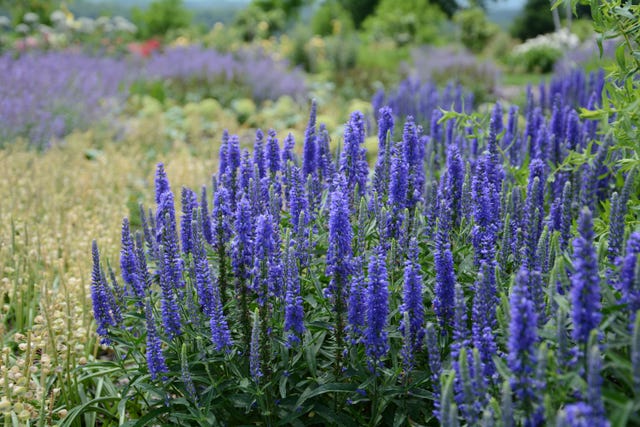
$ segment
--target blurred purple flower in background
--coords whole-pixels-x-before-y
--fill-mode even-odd
[[[116,113],[126,98],[126,92],[119,91],[131,78],[127,62],[113,58],[100,58],[68,52],[46,52],[23,55],[17,58],[10,54],[0,55],[0,74],[3,78],[0,82],[0,145],[17,137],[25,137],[32,146],[44,147],[65,136],[73,129],[84,129],[91,123],[105,117],[109,117]]]
[[[8,53],[0,56],[0,145],[20,137],[25,138],[33,147],[46,148],[75,130],[82,130],[97,122],[103,121],[111,126],[121,111],[134,83],[166,80],[188,89],[194,84],[208,88],[212,85],[222,86],[231,82],[241,86],[255,100],[260,102],[286,95],[299,99],[305,92],[304,74],[298,70],[289,70],[285,62],[277,61],[262,53],[243,51],[232,54],[226,54],[196,46],[185,48],[174,48],[151,56],[147,61],[125,57],[95,57],[87,54],[67,51],[33,52],[15,57]]]
[[[259,102],[269,99],[275,99],[284,95],[300,96],[306,90],[302,71],[298,70],[289,71],[285,62],[275,61],[269,57],[258,52],[240,51],[233,53],[223,53],[197,46],[189,46],[170,49],[152,56],[142,70],[144,77],[152,79],[178,80],[184,82],[195,80],[205,84],[218,83],[222,75],[224,81],[236,81],[247,86],[253,99]]]

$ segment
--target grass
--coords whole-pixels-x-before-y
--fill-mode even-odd
[[[0,411],[5,414],[5,423],[23,426],[27,419],[39,418],[41,426],[53,423],[68,409],[87,400],[87,391],[79,385],[73,368],[91,361],[102,353],[95,339],[90,296],[91,242],[96,237],[106,258],[118,260],[120,221],[142,202],[151,206],[150,191],[155,163],[162,160],[171,168],[175,184],[196,187],[210,179],[209,172],[215,169],[217,146],[208,140],[198,144],[174,143],[167,152],[152,152],[149,147],[160,131],[152,128],[138,128],[127,140],[114,144],[104,140],[105,136],[88,133],[72,135],[66,143],[41,154],[17,144],[0,151],[0,168],[4,171],[0,184],[0,269],[2,276],[0,287],[0,339],[2,346],[0,369]]]
[[[255,129],[241,127],[229,115],[219,114],[214,118],[201,117],[196,128],[191,122],[184,140],[174,140],[166,133],[173,126],[162,113],[128,117],[124,139],[114,142],[113,132],[106,128],[71,134],[63,143],[43,153],[28,148],[25,143],[8,144],[0,153],[0,169],[4,172],[0,184],[0,310],[0,397],[0,415],[4,415],[5,425],[24,425],[29,420],[38,419],[37,425],[53,425],[68,417],[69,425],[94,425],[97,414],[86,409],[92,407],[92,399],[107,399],[116,390],[115,385],[76,369],[100,358],[110,357],[96,340],[90,292],[91,240],[97,239],[103,257],[117,263],[120,249],[120,226],[123,217],[137,218],[139,202],[152,207],[153,174],[157,163],[162,161],[171,172],[175,192],[185,185],[198,191],[202,183],[210,182],[217,160],[222,128],[240,134],[242,146],[251,146]],[[304,110],[303,117],[291,130],[298,140],[302,136],[307,114]],[[77,418],[72,408],[82,407],[85,413]],[[266,118],[259,115],[254,119],[267,122]],[[126,416],[114,409],[122,421]],[[278,134],[281,144],[286,133]]]

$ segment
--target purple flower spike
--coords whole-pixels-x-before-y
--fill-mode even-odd
[[[268,132],[266,147],[266,166],[268,170],[273,178],[280,170],[280,156],[281,156],[279,143],[277,137],[275,130],[271,129]]]
[[[305,180],[308,175],[315,175],[317,168],[317,160],[316,156],[317,152],[316,133],[316,121],[317,105],[314,99],[311,105],[311,109],[308,123],[305,132],[303,151],[302,175]]]
[[[192,190],[183,187],[182,192],[182,207],[181,230],[182,249],[185,254],[192,253],[192,243],[193,211],[198,208],[197,199],[197,195]]]
[[[580,346],[584,346],[588,342],[591,331],[598,328],[601,320],[600,281],[599,277],[597,253],[593,245],[594,235],[591,212],[587,207],[581,211],[578,223],[579,236],[573,240],[573,265],[574,271],[571,277],[571,288],[570,297],[572,305],[573,338]]]
[[[404,338],[403,356],[408,366],[412,366],[414,355],[421,349],[424,336],[424,319],[425,315],[422,295],[423,281],[418,261],[419,257],[419,247],[416,239],[412,238],[409,243],[409,249],[407,255],[407,261],[405,261],[404,276],[403,300],[400,311],[403,316],[400,326],[400,331]]]
[[[202,230],[203,236],[206,242],[210,244],[212,243],[212,232],[211,219],[209,216],[209,207],[207,195],[207,188],[203,184],[201,192],[200,206],[202,215]]]
[[[264,141],[264,134],[260,128],[256,132],[255,143],[254,141],[253,163],[257,168],[258,174],[258,178],[261,179],[266,176],[266,163]]]
[[[266,305],[270,289],[269,283],[270,271],[273,267],[275,261],[274,258],[275,247],[273,223],[270,214],[263,214],[258,217],[256,221],[256,230],[254,259],[253,282],[253,288],[257,295],[259,305]]]
[[[452,225],[458,226],[462,216],[462,190],[465,177],[465,171],[459,149],[454,143],[448,147],[447,154],[447,179],[448,177],[447,187],[450,194],[452,213]]]
[[[403,146],[406,160],[408,164],[408,183],[406,207],[412,210],[422,199],[422,195],[424,191],[424,184],[425,180],[424,171],[424,166],[425,146],[424,142],[419,136],[418,130],[412,116],[409,116],[404,126],[403,135]]]
[[[354,112],[345,127],[344,136],[344,146],[340,160],[340,172],[345,176],[347,184],[346,190],[350,198],[353,194],[355,188],[358,187],[358,191],[360,196],[364,195],[368,176],[368,164],[366,160],[366,150],[364,146],[365,135],[364,120],[363,114],[359,112]]]
[[[256,383],[258,383],[260,379],[263,375],[261,367],[261,360],[260,355],[261,351],[260,340],[260,317],[257,311],[254,314],[253,325],[251,334],[249,359],[250,363],[250,373]]]
[[[348,337],[349,341],[352,345],[360,342],[364,334],[365,316],[365,288],[362,257],[357,257],[354,261],[354,269],[352,278],[350,283],[347,320],[348,320]]]
[[[329,286],[326,292],[327,295],[335,298],[343,298],[348,280],[349,276],[352,271],[352,246],[353,232],[351,226],[349,217],[350,213],[349,207],[348,196],[344,193],[346,184],[343,176],[339,175],[334,183],[334,190],[331,194],[331,202],[329,214],[329,245],[327,253],[327,275],[331,278]]]
[[[376,254],[372,255],[369,263],[368,274],[369,278],[367,288],[367,296],[366,300],[367,306],[367,326],[365,330],[364,338],[366,353],[369,359],[369,363],[370,369],[374,370],[382,357],[388,352],[389,348],[387,333],[385,329],[389,312],[388,289],[386,262],[386,258],[383,249],[379,248]]]
[[[533,302],[530,297],[529,286],[529,273],[525,268],[521,268],[517,274],[510,298],[510,310],[511,315],[509,327],[509,334],[507,364],[513,375],[510,380],[511,389],[523,407],[531,406],[535,398],[535,369],[537,361],[536,353],[537,331],[537,316]]]
[[[635,317],[638,310],[640,310],[640,293],[638,271],[638,258],[640,255],[640,232],[633,232],[629,237],[626,248],[626,253],[622,263],[620,275],[620,286],[622,293],[622,302],[627,304],[627,309],[630,315],[630,327],[632,328],[635,321]]]
[[[122,235],[121,239],[122,247],[120,257],[120,262],[122,277],[125,284],[134,290],[138,285],[138,278],[136,274],[136,260],[133,242],[130,231],[129,222],[128,218],[124,218],[122,225]]]
[[[109,328],[117,326],[115,320],[112,314],[111,299],[108,294],[109,290],[106,281],[105,277],[100,265],[100,261],[98,249],[95,239],[92,243],[92,251],[93,263],[92,276],[91,293],[93,305],[94,317],[96,321],[98,335],[101,335],[101,343],[108,345],[110,342],[109,337]]]
[[[449,221],[446,216],[450,214],[447,208],[448,204],[442,201],[439,211],[438,222],[436,236],[436,246],[434,256],[434,264],[436,276],[434,293],[435,297],[433,302],[435,314],[438,319],[440,326],[444,329],[452,326],[455,305],[454,298],[456,278],[454,268],[453,256],[450,248],[449,237]]]
[[[309,216],[308,209],[308,202],[300,169],[296,166],[292,166],[290,172],[290,187],[291,187],[289,204],[290,212],[290,220],[292,224],[292,229],[294,234],[298,233],[300,227],[305,225],[300,223],[302,213],[302,220],[306,220]]]
[[[298,262],[293,252],[293,247],[296,243],[292,241],[292,243],[289,247],[286,254],[286,271],[285,278],[286,282],[285,289],[285,310],[284,331],[288,332],[287,337],[287,342],[291,345],[300,342],[300,336],[305,332],[304,319],[304,313],[301,294],[300,296],[300,282]]]
[[[389,187],[391,160],[391,150],[394,122],[391,108],[384,107],[379,110],[378,135],[379,145],[377,162],[375,168],[373,183],[373,188],[377,194],[379,200],[385,200]]]
[[[247,198],[244,195],[238,204],[238,209],[236,214],[234,226],[235,232],[232,242],[232,266],[235,277],[241,281],[249,278],[251,269],[253,266],[253,238],[254,240],[252,210]]]
[[[487,379],[491,379],[495,372],[495,368],[492,357],[496,354],[497,348],[495,340],[494,331],[497,325],[496,314],[498,299],[496,291],[495,274],[495,270],[492,264],[482,264],[475,286],[474,299],[473,297],[472,325],[473,341],[474,345],[479,351],[483,366],[483,374]]]
[[[163,380],[165,379],[163,374],[168,373],[168,368],[162,350],[162,343],[158,335],[153,314],[152,307],[147,299],[145,308],[146,328],[146,341],[147,345],[146,352],[147,363],[150,374],[152,380],[156,380],[160,375]]]
[[[160,205],[161,203],[162,197],[165,193],[170,191],[170,186],[164,167],[164,163],[158,163],[157,166],[155,178],[155,198],[156,204]]]

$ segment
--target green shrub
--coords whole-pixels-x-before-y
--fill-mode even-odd
[[[280,9],[273,9],[266,11],[252,3],[237,15],[234,24],[239,30],[241,36],[245,41],[249,42],[255,39],[264,39],[280,32],[284,29],[286,22],[286,14]]]
[[[384,42],[364,43],[359,43],[356,61],[354,67],[335,73],[334,78],[340,96],[347,101],[356,98],[367,99],[381,87],[391,87],[397,85],[402,79],[406,78],[406,71],[397,65],[409,61],[409,49],[405,46],[398,47],[390,40]],[[352,110],[344,110],[346,114]]]
[[[319,73],[323,72],[330,73],[340,72],[355,67],[357,61],[360,42],[357,36],[353,33],[339,34],[323,37],[317,36],[313,36],[307,27],[300,25],[292,32],[292,49],[290,55],[290,60],[295,64],[301,66],[307,71],[313,73]]]
[[[60,5],[61,1],[43,0],[22,0],[18,1],[0,1],[0,7],[11,14],[14,26],[22,22],[25,14],[30,13],[35,13],[39,18],[39,23],[50,24],[50,14]]]
[[[156,0],[151,3],[147,9],[143,11],[138,8],[132,9],[132,18],[139,30],[139,35],[144,38],[156,36],[164,36],[171,30],[175,30],[188,27],[191,22],[191,15],[184,5],[182,0]]]
[[[381,0],[337,0],[340,4],[350,15],[354,23],[356,28],[360,29],[365,19],[373,14]]]
[[[200,38],[203,45],[209,48],[212,48],[220,52],[230,52],[242,42],[243,36],[243,30],[237,26],[224,24],[219,22],[214,25],[208,33]]]
[[[522,12],[512,24],[510,31],[513,36],[522,40],[526,40],[541,34],[552,33],[555,29],[549,0],[527,0]]]
[[[317,72],[318,60],[317,62],[318,57],[313,57],[309,54],[308,47],[308,43],[312,35],[308,27],[298,24],[290,34],[292,43],[292,47],[289,56],[290,61],[294,64],[301,67],[308,72]]]
[[[478,7],[461,10],[454,15],[453,20],[457,25],[461,31],[460,40],[464,46],[473,52],[477,53],[481,51],[487,44],[499,31],[498,26],[488,21],[484,11]]]
[[[353,68],[356,65],[358,54],[359,39],[355,36],[344,35],[340,36],[332,36],[325,38],[326,54],[327,60],[332,71],[339,71]]]
[[[582,110],[583,117],[601,119],[611,124],[607,133],[612,136],[615,143],[614,148],[622,153],[620,162],[625,170],[640,166],[640,117],[638,113],[638,104],[640,104],[640,88],[638,84],[638,74],[640,66],[640,6],[635,2],[628,2],[620,0],[610,0],[605,2],[597,2],[591,10],[595,31],[600,39],[614,39],[619,38],[620,42],[615,52],[615,63],[608,68],[608,74],[603,93],[607,93],[607,98],[603,100],[602,106],[592,111]],[[586,5],[592,3],[585,0],[565,0],[570,2],[574,12],[580,4]]]
[[[374,40],[391,39],[398,45],[404,45],[412,43],[427,44],[436,42],[439,37],[442,25],[445,21],[445,16],[441,10],[427,0],[417,0],[413,2],[398,2],[394,0],[382,0],[376,9],[375,13],[366,19],[363,25],[364,29]]]
[[[483,53],[485,55],[503,63],[508,63],[510,53],[516,44],[517,42],[506,32],[500,31],[484,46]]]
[[[584,42],[591,38],[594,34],[592,21],[587,19],[580,19],[572,21],[571,26],[571,32],[579,37],[580,41]]]
[[[549,46],[538,46],[532,48],[521,54],[514,55],[512,59],[513,63],[516,67],[523,67],[526,72],[547,73],[552,71],[554,64],[563,56],[563,52],[556,48]]]
[[[353,31],[354,27],[353,21],[348,11],[346,11],[336,0],[326,0],[319,8],[312,18],[311,23],[311,28],[314,34],[322,36],[326,36],[334,34],[340,34]]]

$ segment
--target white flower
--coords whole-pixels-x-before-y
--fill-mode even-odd
[[[22,24],[18,24],[15,28],[15,31],[22,34],[26,34],[30,31],[29,26],[23,23],[20,23]]]
[[[53,23],[60,23],[65,21],[66,20],[66,16],[64,12],[60,10],[56,10],[51,13],[50,18]]]
[[[96,26],[100,28],[104,28],[110,25],[110,18],[105,16],[99,16],[101,17],[96,18],[95,22]]]
[[[11,22],[9,18],[5,16],[1,15],[0,16],[0,28],[5,27],[9,27],[11,24]]]
[[[121,16],[113,16],[112,20],[115,31],[120,31],[129,33],[133,33],[137,32],[137,27],[127,19]]]
[[[531,50],[541,48],[550,48],[564,51],[565,50],[573,49],[577,48],[580,42],[578,37],[565,28],[564,28],[556,32],[548,34],[540,35],[534,38],[526,40],[525,42],[517,46],[513,50],[515,54],[523,54]]]
[[[47,25],[41,24],[38,26],[38,30],[40,33],[48,35],[53,33],[53,29]]]
[[[32,12],[29,12],[25,14],[23,18],[23,21],[28,24],[33,24],[39,21],[39,16],[36,14]]]
[[[88,33],[92,33],[95,29],[95,22],[93,19],[85,17],[81,17],[76,20],[77,25],[77,29],[79,32]]]

